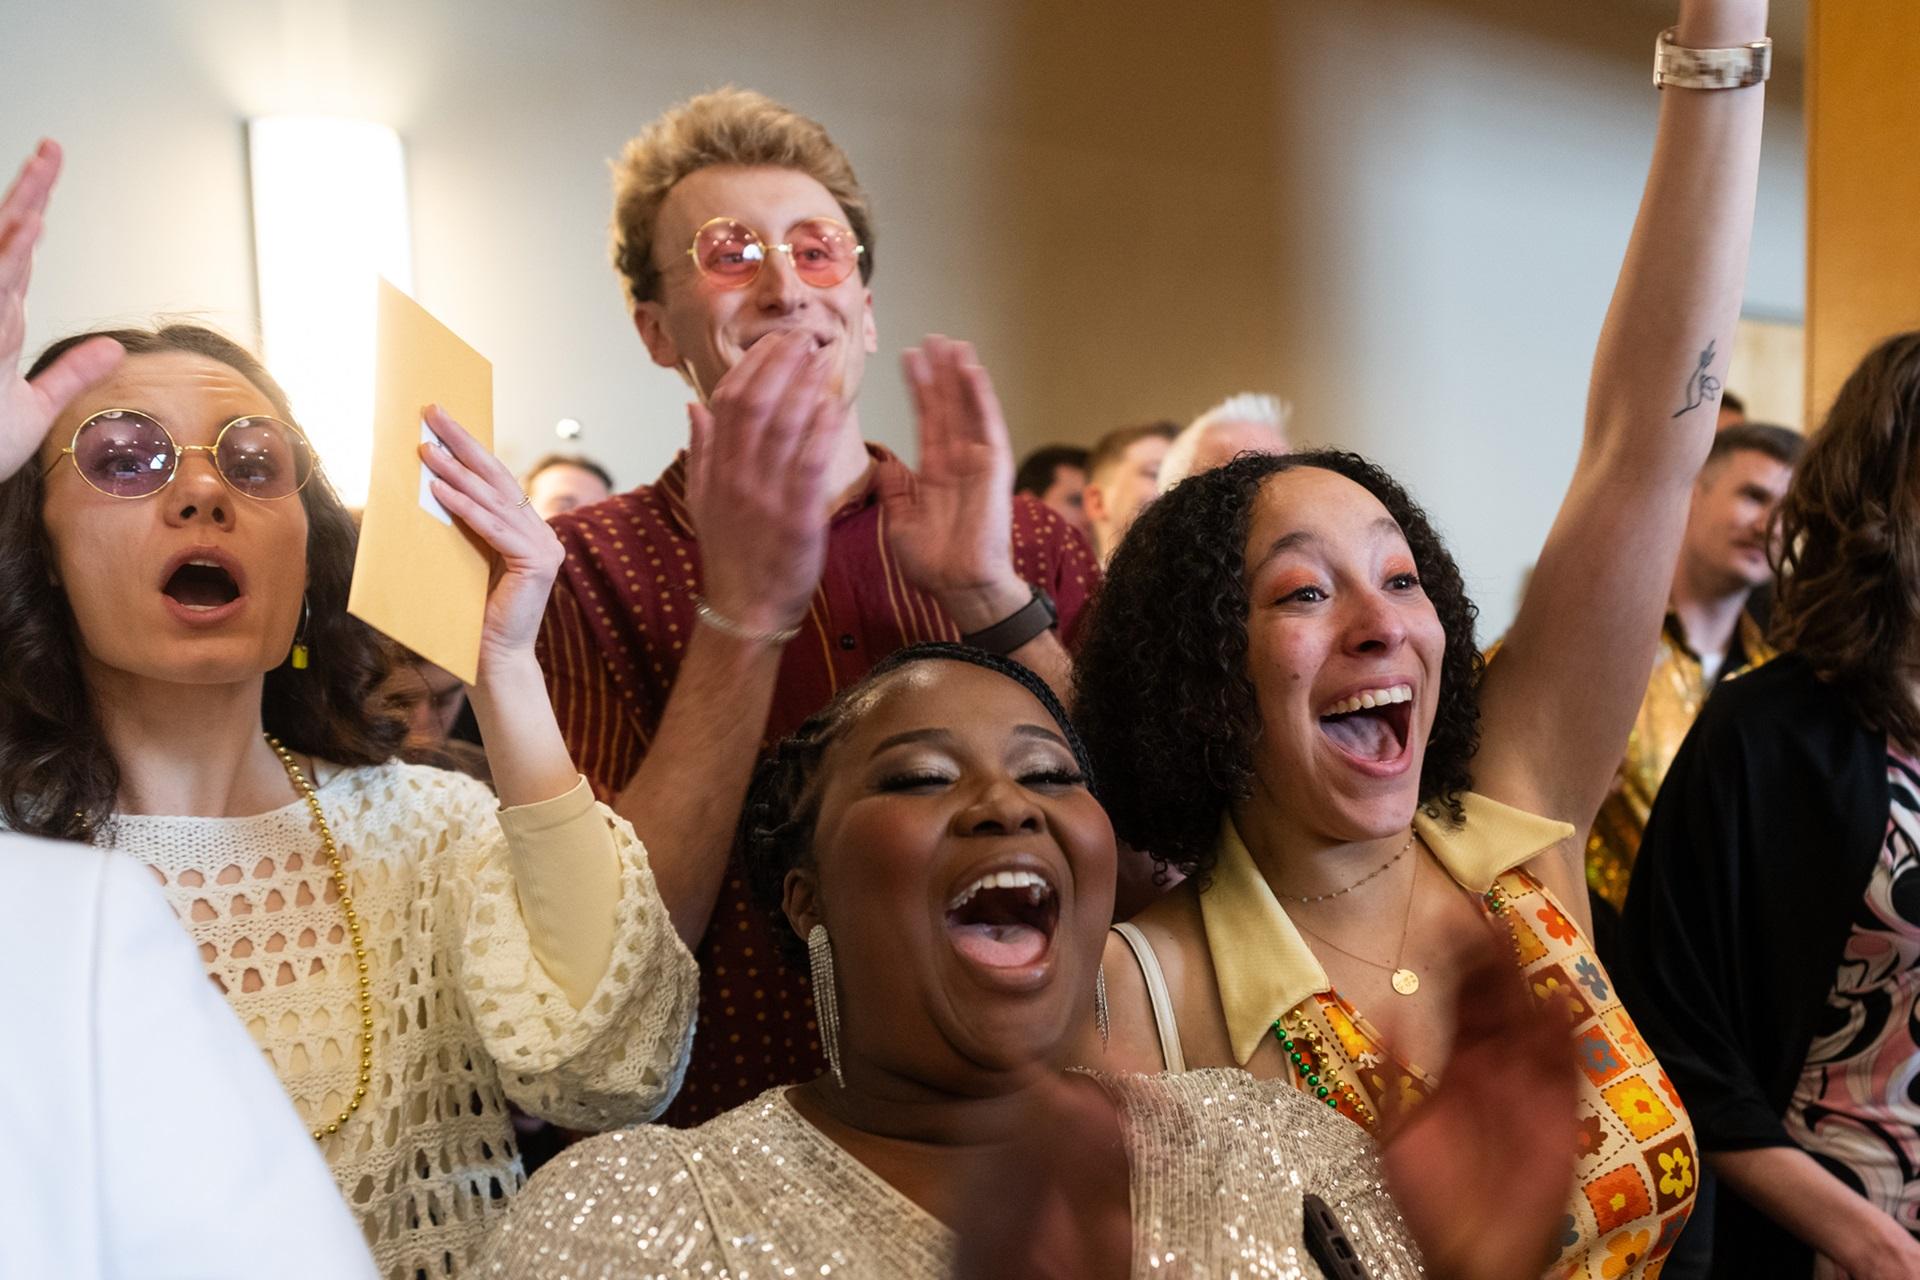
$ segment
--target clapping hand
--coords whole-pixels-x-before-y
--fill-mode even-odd
[[[95,338],[71,348],[30,383],[18,374],[26,327],[26,300],[35,248],[44,225],[45,209],[62,164],[61,148],[48,139],[28,158],[0,205],[0,379],[0,479],[8,478],[36,454],[53,422],[77,396],[109,375],[124,356],[123,349],[110,338]]]
[[[1497,940],[1490,939],[1470,963],[1460,987],[1454,1048],[1437,1090],[1386,1143],[1383,1154],[1389,1188],[1433,1275],[1451,1280],[1521,1280],[1543,1274],[1555,1253],[1554,1237],[1572,1193],[1577,1139],[1578,1072],[1567,1020],[1561,1009],[1533,1000]]]
[[[985,629],[1015,611],[1030,598],[1030,590],[1013,569],[1011,545],[1013,459],[1007,429],[990,380],[969,344],[931,335],[922,348],[906,351],[903,362],[919,421],[920,455],[917,472],[897,460],[887,463],[879,477],[879,491],[887,519],[889,543],[908,581],[934,595],[964,632]]]
[[[808,334],[795,332],[762,338],[716,383],[708,406],[690,405],[691,433],[687,469],[687,505],[701,544],[703,594],[716,613],[753,632],[772,633],[794,625],[804,615],[824,569],[827,536],[828,466],[846,411],[836,384],[839,369],[833,348],[817,349]]]

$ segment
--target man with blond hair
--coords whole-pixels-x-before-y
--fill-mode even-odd
[[[892,651],[922,639],[959,639],[1015,657],[1063,688],[1069,671],[1063,644],[1099,574],[1079,537],[1037,500],[1012,494],[1013,456],[990,384],[966,345],[933,338],[905,360],[920,426],[919,471],[862,437],[857,396],[878,341],[870,284],[875,262],[872,210],[847,158],[819,124],[755,93],[727,88],[677,105],[629,142],[616,166],[612,253],[631,319],[653,363],[678,372],[692,390],[690,445],[655,482],[553,521],[569,553],[543,628],[541,655],[564,734],[595,790],[636,827],[679,933],[701,962],[702,993],[692,1065],[668,1122],[694,1124],[779,1085],[814,1077],[823,1065],[806,984],[781,965],[772,922],[754,909],[731,845],[756,757]]]
[[[1088,456],[1083,502],[1095,552],[1102,567],[1106,566],[1134,520],[1161,493],[1161,467],[1167,451],[1180,429],[1175,422],[1162,421],[1118,428],[1103,435],[1093,446]]]
[[[1205,411],[1181,432],[1168,449],[1159,472],[1162,493],[1186,478],[1218,467],[1244,452],[1285,453],[1291,448],[1286,432],[1292,409],[1286,401],[1275,395],[1249,392],[1231,396]]]

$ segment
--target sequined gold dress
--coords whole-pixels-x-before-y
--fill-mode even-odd
[[[693,1130],[646,1127],[607,1134],[572,1148],[536,1175],[487,1244],[479,1274],[512,1277],[845,1277],[893,1280],[947,1280],[954,1264],[955,1234],[824,1136],[776,1089]],[[1374,1145],[1360,1129],[1283,1082],[1261,1082],[1237,1070],[1203,1070],[1155,1077],[1092,1075],[1118,1104],[1129,1162],[1135,1277],[1313,1277],[1321,1274],[1304,1247],[1302,1196],[1312,1191],[1333,1209],[1373,1278],[1419,1276],[1419,1258],[1383,1185]]]

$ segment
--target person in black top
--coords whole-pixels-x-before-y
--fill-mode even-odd
[[[1920,627],[1920,331],[1887,340],[1848,379],[1782,503],[1775,627],[1783,657],[1716,690],[1679,751],[1651,814],[1626,900],[1620,970],[1628,1005],[1692,1114],[1701,1147],[1720,1183],[1713,1237],[1715,1274],[1906,1276],[1920,1275],[1920,1091],[1909,1084],[1920,1069],[1920,865],[1914,836],[1920,832],[1920,706],[1912,680]]]

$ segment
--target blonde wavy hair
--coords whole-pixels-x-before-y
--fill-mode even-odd
[[[771,166],[797,170],[815,179],[835,198],[864,251],[858,263],[863,282],[870,280],[874,261],[874,235],[870,205],[847,157],[820,124],[754,91],[728,87],[695,96],[673,107],[627,143],[613,167],[615,201],[611,230],[612,261],[621,278],[629,309],[659,297],[660,273],[651,253],[660,206],[676,183],[698,170],[716,165]]]

